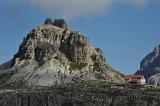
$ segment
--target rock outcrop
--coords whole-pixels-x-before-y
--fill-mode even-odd
[[[57,84],[70,83],[68,82],[83,80],[98,79],[117,83],[124,82],[120,74],[108,65],[104,57],[101,49],[92,47],[89,42],[89,39],[85,36],[78,32],[68,28],[68,26],[64,19],[58,19],[53,22],[51,19],[47,19],[44,25],[39,26],[33,29],[22,42],[17,53],[15,54],[13,59],[6,64],[0,66],[2,67],[9,66],[11,67],[1,70],[0,80],[1,78],[0,84],[23,84],[29,86],[51,86]]]
[[[135,73],[138,74],[143,74],[147,80],[148,84],[150,84],[159,85],[160,83],[160,74],[159,76],[160,72],[160,45],[157,45],[151,53],[150,53],[141,61],[140,66],[140,70]]]

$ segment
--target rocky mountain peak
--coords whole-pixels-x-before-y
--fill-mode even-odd
[[[157,45],[154,50],[154,51],[157,57],[158,56],[160,55],[160,45]]]
[[[150,53],[141,61],[140,66],[141,69],[146,69],[150,68],[151,69],[155,67],[160,65],[159,58],[160,60],[160,45],[157,45],[151,53]]]
[[[159,77],[155,77],[156,75],[160,76],[158,75],[160,72],[160,45],[157,45],[153,50],[153,51],[146,56],[145,57],[140,63],[140,69],[142,70],[137,71],[136,74],[141,74],[145,75],[146,79],[148,79],[148,83],[151,82],[153,83],[155,81],[157,84],[158,79],[157,78]],[[152,78],[152,81],[149,79]],[[153,79],[157,79],[155,80],[153,81]]]
[[[51,85],[66,83],[83,80],[104,80],[110,82],[114,82],[119,83],[123,81],[121,74],[116,71],[107,63],[105,58],[101,49],[92,47],[90,43],[88,38],[79,32],[69,29],[64,19],[59,19],[54,21],[54,24],[51,19],[47,19],[44,25],[39,26],[35,28],[26,36],[21,44],[17,53],[15,54],[13,59],[9,62],[0,66],[1,67],[7,66],[7,69],[3,68],[3,73],[0,78],[4,80],[0,83],[10,84],[11,83],[22,83],[28,86],[53,86]],[[8,67],[8,64],[11,64],[11,67]]]

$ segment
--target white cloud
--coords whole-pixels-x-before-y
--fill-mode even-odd
[[[35,6],[46,9],[50,11],[52,11],[56,13],[60,16],[69,17],[73,17],[82,16],[94,13],[98,14],[96,13],[100,14],[104,12],[111,6],[112,0],[30,0],[30,3]]]
[[[53,12],[58,14],[59,16],[70,17],[84,16],[90,14],[98,14],[105,13],[111,5],[118,2],[120,3],[124,3],[134,5],[140,7],[144,7],[152,0],[30,0],[30,3],[34,6],[36,6],[40,8],[46,9]]]
[[[57,16],[70,18],[82,16],[86,16],[92,14],[99,14],[106,13],[111,6],[115,3],[125,3],[127,5],[132,5],[140,7],[144,7],[152,1],[158,1],[156,0],[13,0],[12,3],[17,4],[28,3],[33,6],[40,9],[45,10],[50,13],[53,13],[57,15]],[[9,2],[10,2],[10,0],[6,0]]]

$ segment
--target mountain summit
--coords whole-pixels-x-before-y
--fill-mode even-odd
[[[17,53],[15,54],[13,59],[5,63],[0,66],[0,84],[3,85],[10,84],[8,85],[23,84],[29,86],[51,86],[57,84],[61,84],[79,81],[86,80],[103,80],[109,82],[121,83],[123,80],[120,73],[116,71],[108,65],[104,56],[101,49],[92,47],[89,42],[89,39],[78,31],[75,31],[69,28],[65,20],[63,19],[57,19],[53,21],[52,19],[48,18],[43,25],[37,27],[32,30],[23,40],[21,44]]]
[[[143,74],[147,80],[148,84],[160,85],[160,45],[157,45],[151,53],[150,53],[143,59],[142,60],[140,64],[140,70],[137,71],[136,74]]]

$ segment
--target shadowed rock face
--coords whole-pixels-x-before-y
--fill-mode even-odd
[[[159,86],[160,82],[160,78],[158,74],[160,73],[160,45],[157,45],[151,53],[150,53],[143,59],[142,60],[140,64],[140,70],[135,73],[138,74],[142,74],[146,76],[144,77],[148,79],[148,83],[151,84],[155,84],[157,85],[158,84]]]
[[[55,19],[54,21],[54,25],[59,27],[62,28],[67,29],[68,27],[68,26],[65,20],[63,19]]]
[[[51,18],[47,18],[45,21],[45,25],[49,24],[53,25],[54,23],[52,19]]]
[[[123,80],[118,72],[111,68],[104,57],[101,49],[92,47],[89,42],[88,38],[80,33],[71,29],[66,29],[67,25],[63,19],[59,19],[54,21],[54,26],[51,19],[47,19],[44,25],[39,26],[33,29],[26,37],[21,44],[17,53],[15,54],[13,59],[8,63],[0,67],[11,66],[10,68],[1,68],[4,73],[2,73],[1,78],[5,84],[15,83],[22,83],[29,86],[53,86],[51,85],[66,83],[79,80],[87,80],[98,79],[108,81],[112,81],[118,83],[123,82]]]
[[[41,64],[45,63],[46,62],[52,58],[52,56],[56,51],[54,47],[54,45],[53,47],[50,43],[46,42],[43,42],[41,43],[36,47],[34,53],[35,51],[34,55],[35,53],[35,57],[34,57],[37,62]]]

